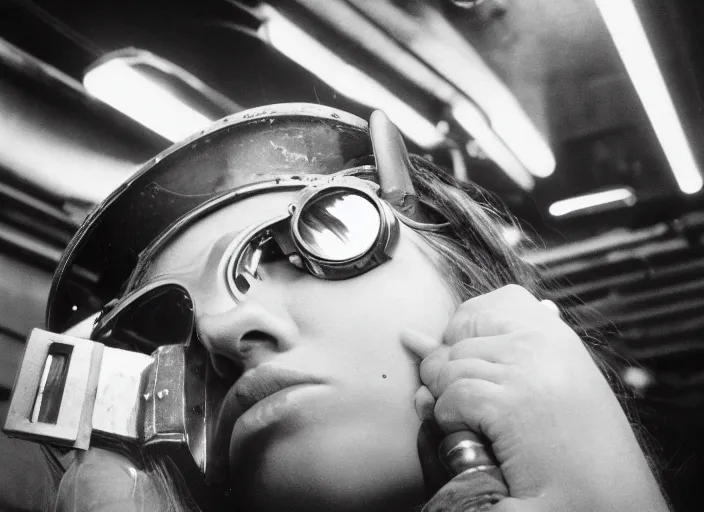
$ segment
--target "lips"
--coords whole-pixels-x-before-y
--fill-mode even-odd
[[[246,372],[240,377],[234,387],[235,396],[240,406],[246,410],[258,402],[284,389],[305,384],[323,384],[322,379],[294,370],[268,365],[263,365]]]
[[[214,458],[213,466],[222,469],[228,461],[233,464],[233,453],[238,453],[259,430],[276,422],[287,410],[288,396],[279,404],[275,398],[263,400],[284,390],[299,386],[308,387],[327,383],[323,379],[300,371],[289,369],[271,364],[264,364],[245,372],[229,390],[218,408],[211,447]]]

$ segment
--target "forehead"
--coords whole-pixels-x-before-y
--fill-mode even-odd
[[[219,210],[199,220],[181,233],[162,250],[153,261],[152,268],[158,271],[162,271],[167,268],[180,267],[192,261],[196,255],[208,250],[214,243],[226,235],[233,235],[247,227],[286,213],[297,192],[293,191],[281,191],[279,192],[269,192],[242,199]]]

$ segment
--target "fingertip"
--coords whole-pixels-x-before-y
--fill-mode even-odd
[[[405,328],[401,333],[400,338],[403,345],[415,355],[422,359],[426,357],[436,349],[441,343],[432,337],[411,328]]]
[[[428,420],[434,420],[434,416],[435,398],[426,386],[421,386],[416,393],[414,397],[414,406],[418,416],[421,421]]]

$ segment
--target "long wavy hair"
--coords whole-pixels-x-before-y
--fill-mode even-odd
[[[513,283],[522,286],[539,298],[546,298],[549,286],[540,279],[539,272],[521,258],[517,251],[505,241],[501,229],[508,225],[517,227],[517,222],[499,201],[486,191],[471,183],[460,183],[445,171],[420,156],[412,156],[411,161],[415,170],[412,174],[412,181],[420,200],[431,207],[449,224],[448,228],[440,232],[419,231],[420,235],[439,256],[439,267],[458,303]],[[630,396],[622,386],[611,364],[614,354],[598,334],[587,329],[583,319],[567,314],[562,317],[581,337],[622,403],[646,454],[652,453],[637,422],[629,402]],[[160,511],[179,512],[198,510],[183,490],[185,486],[173,464],[144,453],[142,470],[151,477],[161,499]]]

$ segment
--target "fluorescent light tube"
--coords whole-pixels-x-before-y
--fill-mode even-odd
[[[378,82],[358,69],[352,66],[273,9],[265,9],[267,20],[260,29],[260,35],[279,51],[321,79],[346,97],[372,108],[383,110],[405,135],[423,148],[432,148],[441,144],[445,138],[435,125],[410,106],[401,100]]]
[[[492,115],[492,129],[496,132],[529,172],[534,176],[544,178],[553,174],[556,166],[555,158],[549,146],[534,126],[525,120],[517,122],[509,120],[515,109],[507,107],[503,109],[496,108],[495,111],[501,111],[501,115]]]
[[[566,215],[577,211],[584,210],[600,206],[610,205],[614,206],[618,203],[628,206],[635,204],[636,198],[632,191],[627,188],[619,188],[571,198],[558,201],[552,204],[549,208],[549,213],[553,216],[557,217]]]
[[[457,101],[452,108],[452,115],[467,133],[471,135],[486,155],[492,160],[516,183],[525,190],[531,190],[534,186],[534,180],[521,163],[492,129],[484,115],[469,101]]]
[[[703,180],[687,140],[644,30],[632,0],[596,0],[597,5],[655,131],[681,191],[690,194],[698,192],[703,187]]]
[[[374,12],[381,17],[394,37],[422,59],[475,103],[487,117],[492,129],[520,162],[525,170],[537,177],[548,177],[554,172],[556,164],[551,148],[526,113],[516,97],[487,64],[481,56],[439,9],[436,2],[415,2],[412,16],[401,7],[402,2],[374,2],[362,0],[347,0],[369,13]],[[388,7],[397,3],[397,7]]]
[[[176,142],[208,126],[213,121],[177,98],[166,88],[131,67],[122,60],[110,60],[91,69],[85,74],[83,82],[86,89],[89,93],[171,141]]]

